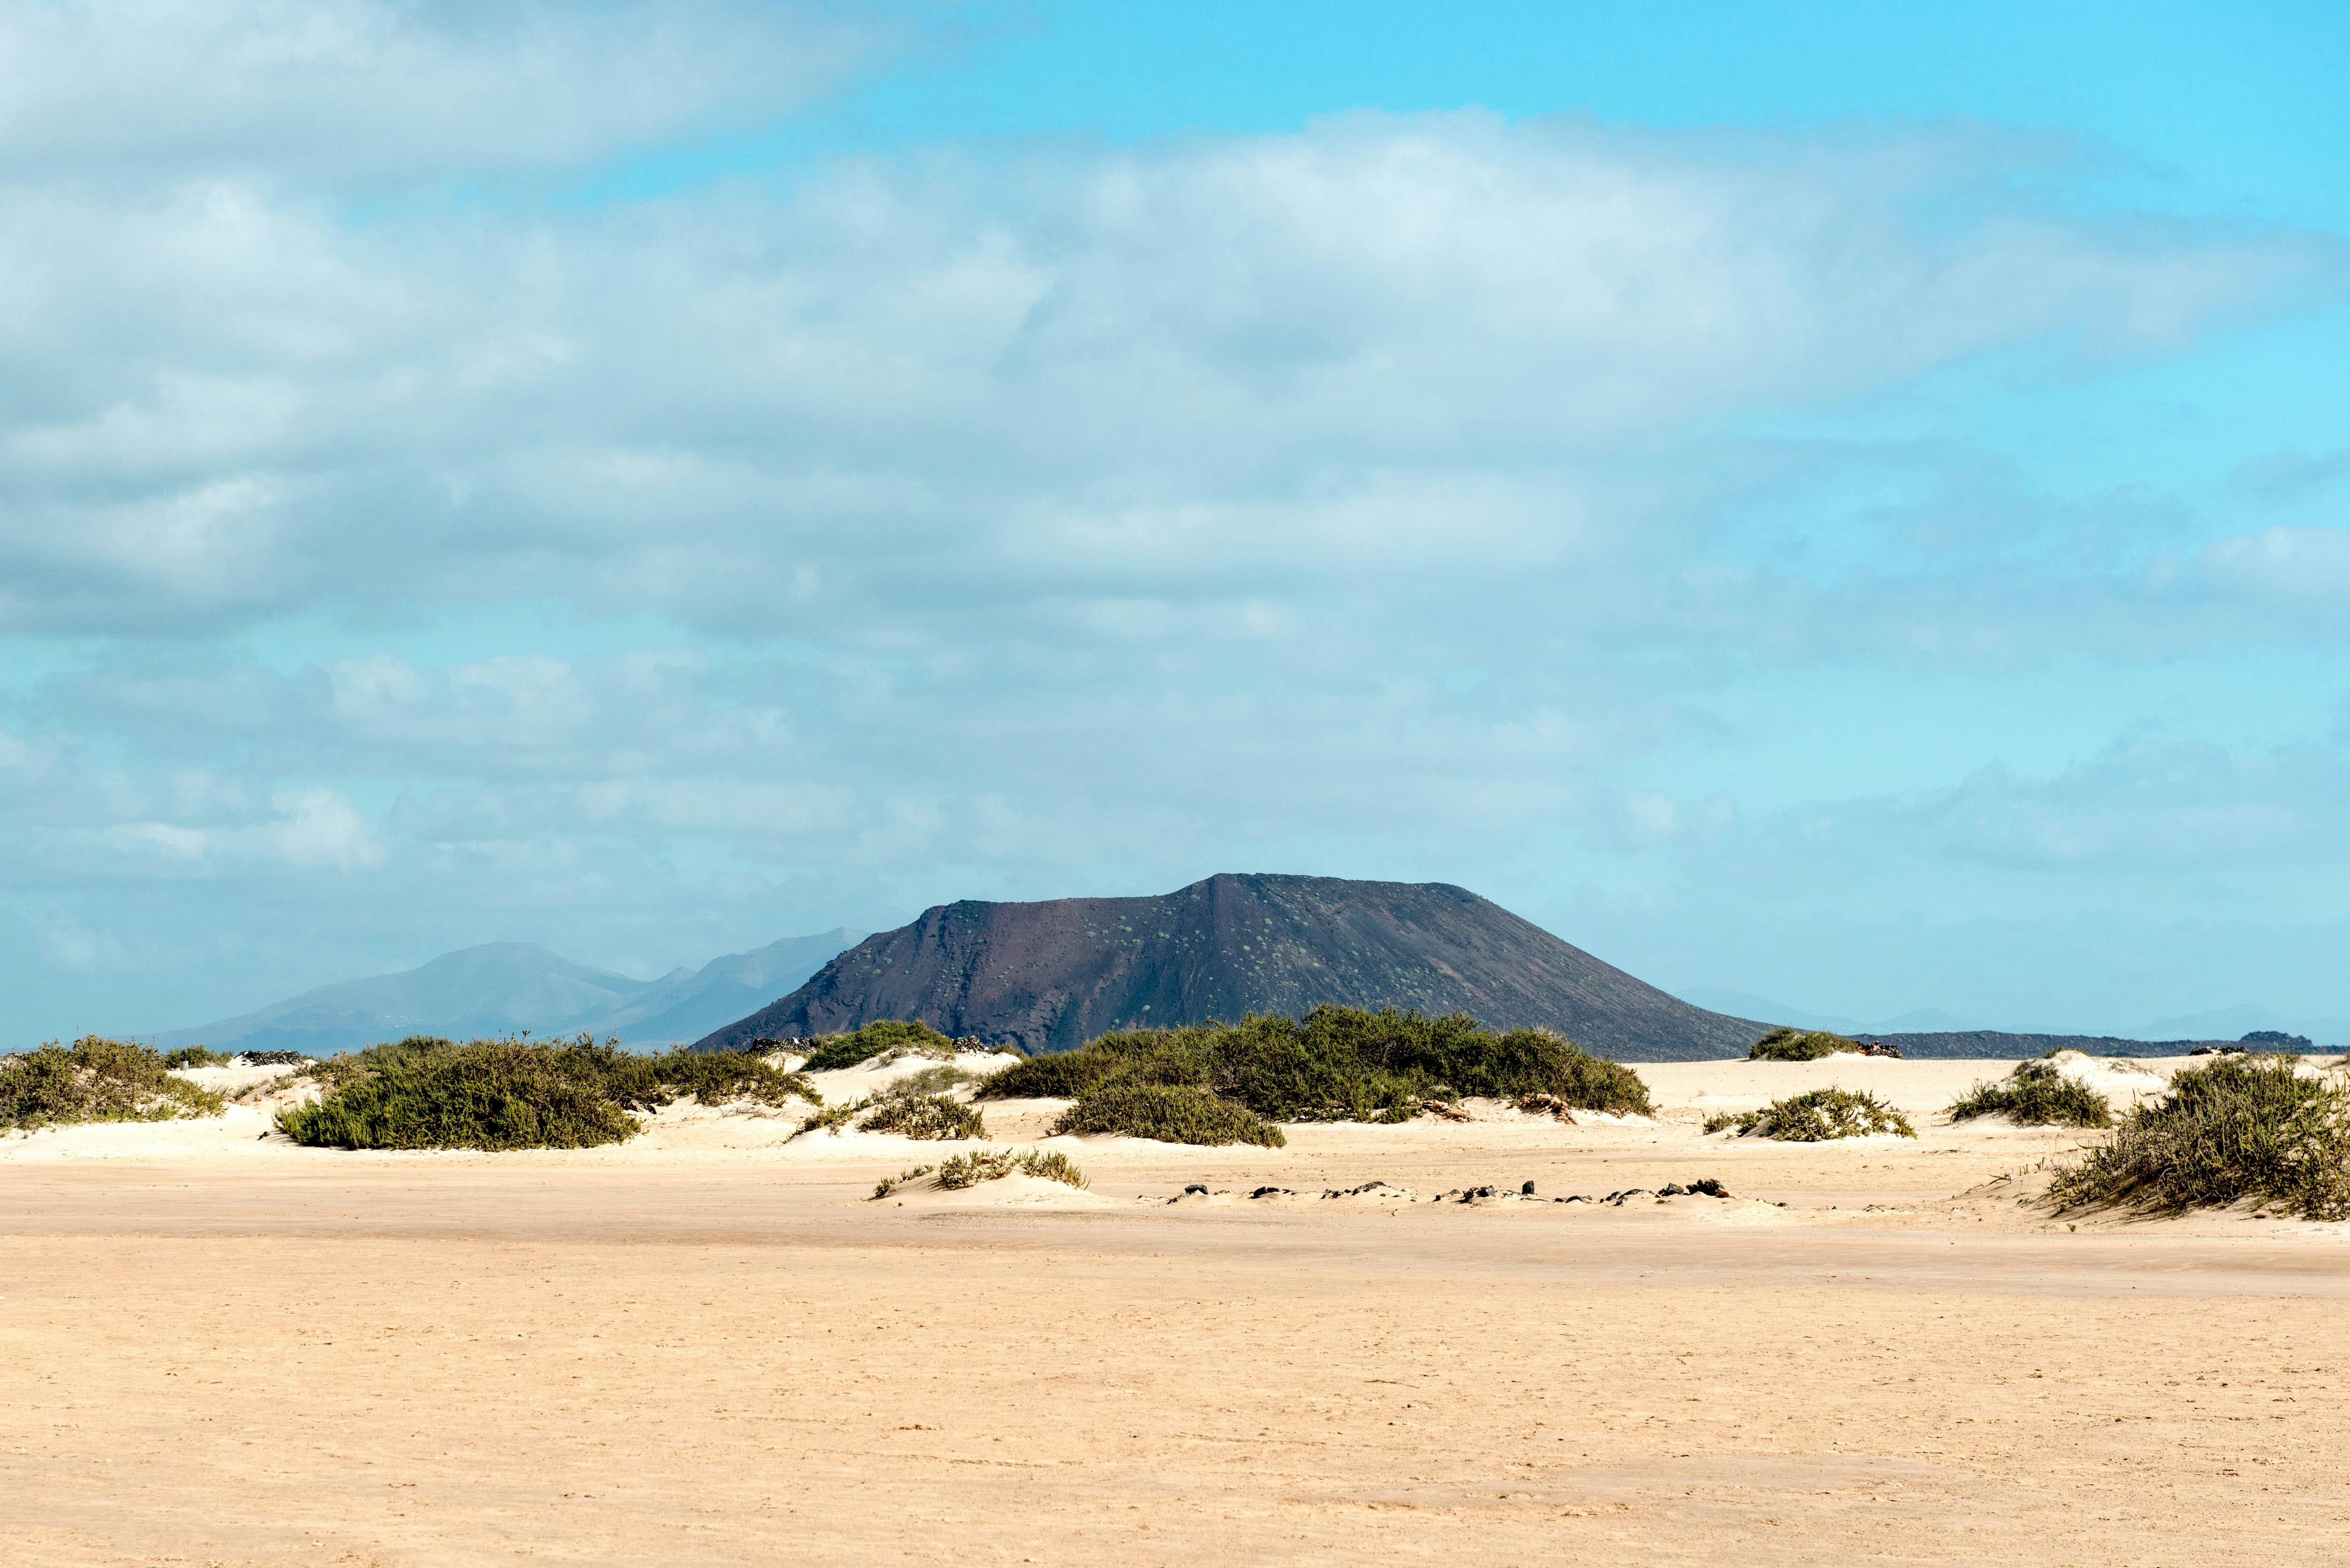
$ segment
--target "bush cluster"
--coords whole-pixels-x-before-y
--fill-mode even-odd
[[[1814,1031],[1804,1032],[1783,1026],[1773,1029],[1749,1049],[1749,1060],[1809,1061],[1841,1053],[1859,1053],[1862,1048],[1856,1041],[1827,1032]]]
[[[1545,1093],[1577,1109],[1645,1115],[1652,1109],[1645,1086],[1630,1068],[1595,1057],[1545,1029],[1487,1032],[1470,1017],[1324,1005],[1301,1019],[1252,1014],[1234,1025],[1219,1023],[1108,1033],[1075,1051],[1030,1058],[986,1079],[976,1092],[981,1098],[1062,1097],[1080,1102],[1062,1121],[1062,1130],[1110,1131],[1180,1142],[1266,1142],[1270,1122],[1331,1120],[1399,1122],[1417,1116],[1431,1103],[1468,1096],[1515,1097]]]
[[[1265,1121],[1246,1107],[1199,1086],[1117,1083],[1083,1096],[1054,1122],[1047,1136],[1115,1134],[1175,1143],[1206,1146],[1251,1144],[1270,1147],[1284,1147],[1286,1138],[1280,1127]]]
[[[983,1048],[976,1040],[958,1041],[919,1021],[877,1020],[852,1031],[803,1041],[754,1042],[769,1048],[806,1048],[808,1054],[800,1069],[805,1072],[838,1071],[883,1056],[924,1055],[943,1061],[951,1059],[960,1049],[978,1050]]]
[[[2293,1055],[2226,1056],[2177,1075],[2161,1101],[2140,1105],[2125,1115],[2112,1137],[2056,1174],[2050,1195],[2063,1208],[2120,1206],[2174,1212],[2257,1199],[2309,1220],[2350,1220],[2350,1094],[2339,1073],[2322,1078],[2302,1075]]]
[[[975,1150],[950,1158],[938,1168],[937,1183],[941,1189],[951,1190],[968,1188],[987,1180],[1004,1179],[1015,1173],[1028,1174],[1082,1189],[1089,1185],[1082,1171],[1059,1151],[1045,1152],[1032,1150]]]
[[[869,1102],[871,1108],[857,1125],[858,1130],[893,1134],[920,1140],[987,1139],[988,1136],[982,1112],[944,1094],[924,1092],[902,1079]]]
[[[30,1130],[48,1126],[109,1121],[157,1121],[218,1115],[226,1109],[225,1096],[172,1075],[159,1054],[139,1044],[85,1035],[68,1047],[51,1042],[27,1053],[0,1057],[0,1130]]]
[[[2106,1096],[2064,1074],[2049,1060],[2021,1062],[2008,1078],[1995,1083],[1979,1083],[1950,1106],[1948,1114],[1955,1122],[1990,1114],[2005,1114],[2018,1125],[2103,1127],[2112,1125],[2111,1106]]]
[[[201,1045],[180,1047],[161,1057],[161,1066],[168,1071],[228,1065],[235,1059],[232,1055],[210,1050]]]
[[[300,1075],[320,1080],[326,1091],[319,1102],[281,1111],[277,1126],[298,1144],[354,1148],[471,1147],[488,1150],[592,1147],[624,1140],[639,1130],[634,1114],[654,1111],[691,1094],[706,1106],[743,1100],[779,1106],[795,1097],[821,1103],[802,1075],[782,1073],[747,1053],[631,1054],[584,1036],[549,1044],[511,1038],[462,1044],[418,1035],[315,1063]]]
[[[1740,1136],[1759,1136],[1781,1141],[1814,1142],[1888,1133],[1913,1138],[1918,1136],[1906,1116],[1869,1093],[1835,1088],[1824,1088],[1773,1102],[1759,1110],[1715,1116],[1704,1124],[1708,1134],[1733,1127]]]

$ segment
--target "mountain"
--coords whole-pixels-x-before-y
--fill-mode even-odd
[[[1033,903],[961,902],[934,908],[900,929],[873,936],[832,961],[790,996],[699,1041],[699,1049],[725,1049],[760,1037],[805,1038],[884,1018],[920,1018],[949,1033],[1016,1044],[1031,1051],[1066,1049],[1115,1027],[1235,1019],[1249,1012],[1300,1014],[1318,1002],[1470,1013],[1491,1026],[1549,1025],[1597,1052],[1628,1060],[1686,1060],[1742,1054],[1764,1026],[1691,1006],[1617,970],[1461,888],[1289,876],[1223,874],[1159,897],[1071,898]]]
[[[676,1044],[695,1040],[803,983],[830,959],[864,939],[865,933],[843,928],[812,936],[784,939],[754,950],[715,959],[698,971],[677,970],[618,1008],[572,1025],[601,1034],[617,1033],[632,1044]]]
[[[295,1050],[320,1055],[420,1033],[463,1038],[527,1030],[541,1036],[585,1030],[636,1044],[692,1040],[799,982],[862,934],[845,929],[789,939],[648,981],[573,962],[535,943],[490,943],[445,954],[412,971],[322,986],[246,1014],[157,1036],[162,1050],[199,1044],[224,1050]]]
[[[199,1044],[217,1049],[287,1049],[322,1054],[419,1033],[461,1037],[523,1030],[549,1033],[577,1018],[609,1012],[654,983],[572,962],[536,944],[503,942],[476,946],[443,955],[413,971],[322,986],[260,1010],[198,1028],[169,1032],[156,1041],[161,1050]]]
[[[2253,1031],[2271,1030],[2307,1036],[2317,1045],[2350,1044],[2350,1019],[2335,1016],[2301,1016],[2282,1014],[2255,1004],[2247,1003],[2206,1012],[2158,1019],[2135,1033],[2147,1039],[2193,1036],[2235,1039]]]
[[[1845,1015],[1818,1013],[1798,1009],[1755,994],[1715,987],[1683,987],[1674,992],[1683,1000],[1711,1011],[1741,1017],[1758,1018],[1806,1030],[1821,1030],[1849,1035],[1863,1025]]]

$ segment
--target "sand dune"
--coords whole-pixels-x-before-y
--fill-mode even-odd
[[[2350,1425],[2337,1324],[2350,1288],[2350,1227],[2211,1214],[2178,1221],[2056,1216],[2031,1202],[2037,1164],[2087,1135],[1940,1118],[1952,1096],[2012,1064],[1838,1059],[1645,1066],[1660,1115],[1564,1122],[1482,1105],[1471,1123],[1294,1127],[1283,1150],[1043,1137],[1057,1102],[989,1105],[998,1144],[1066,1149],[1092,1179],[1087,1192],[1029,1178],[871,1199],[874,1183],[955,1147],[865,1134],[791,1136],[799,1117],[675,1106],[624,1146],[525,1155],[347,1153],[292,1147],[250,1106],[206,1121],[64,1129],[0,1139],[0,1553],[6,1563],[945,1563],[1422,1562],[2126,1563],[2349,1561],[2339,1459]],[[1921,1136],[1797,1147],[1704,1136],[1703,1116],[1829,1083],[1873,1090],[1910,1113]],[[2069,1065],[2111,1090],[2158,1089],[2178,1061]],[[1557,1203],[1709,1179],[1731,1193]],[[827,1075],[835,1098],[894,1074]],[[215,1070],[216,1085],[247,1089],[273,1074]]]

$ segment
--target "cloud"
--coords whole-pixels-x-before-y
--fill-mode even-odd
[[[691,0],[569,5],[527,0],[30,0],[0,15],[0,166],[75,177],[247,168],[278,179],[390,180],[580,166],[604,154],[760,120],[797,106],[902,36],[902,28],[827,6]]]
[[[2003,149],[1975,135],[1859,141],[1639,135],[1468,115],[1346,118],[1303,132],[1132,151],[947,152],[853,163],[792,192],[753,183],[585,213],[433,215],[354,227],[245,181],[212,175],[128,200],[59,182],[32,191],[0,235],[0,259],[37,305],[0,327],[14,396],[0,415],[0,625],[44,634],[216,632],[315,607],[557,597],[600,611],[657,611],[709,632],[920,646],[970,604],[1082,628],[1148,601],[1177,626],[1297,624],[1299,584],[1545,577],[1606,584],[1609,602],[1690,542],[1690,443],[1722,425],[1824,407],[1992,353],[2162,353],[2229,319],[2282,309],[2345,279],[2341,250],[2316,238],[2067,218],[1991,202]]]

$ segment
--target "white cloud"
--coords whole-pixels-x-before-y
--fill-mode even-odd
[[[847,19],[835,7],[699,0],[563,5],[546,0],[26,0],[0,15],[0,165],[74,172],[246,165],[291,175],[380,178],[577,165],[597,155],[775,114],[798,104],[890,41],[897,29]]]

